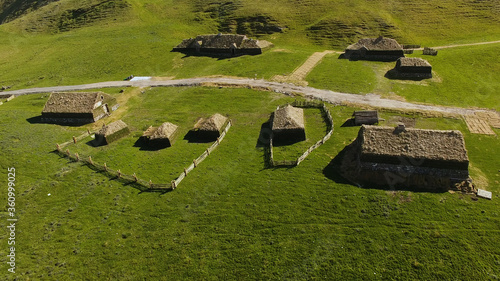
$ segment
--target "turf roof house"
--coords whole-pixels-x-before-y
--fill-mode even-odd
[[[129,134],[130,132],[127,124],[120,120],[118,120],[102,127],[95,135],[95,142],[99,145],[104,145],[109,144]]]
[[[225,34],[217,34],[213,35],[200,35],[195,38],[184,39],[180,44],[173,48],[173,51],[191,54],[197,54],[218,55],[227,56],[250,55],[257,55],[262,53],[263,49],[271,45],[270,42],[251,39],[247,38],[245,35]]]
[[[356,43],[349,46],[345,49],[345,58],[352,60],[365,60],[388,61],[394,61],[401,57],[404,57],[403,47],[395,40],[381,36],[377,38],[369,38],[361,39]]]
[[[208,118],[203,118],[199,119],[192,130],[195,134],[197,138],[205,140],[216,140],[222,133],[229,121],[228,118],[218,113],[217,113]]]
[[[305,132],[304,112],[302,108],[297,108],[292,106],[289,104],[283,107],[279,107],[273,114],[272,122],[273,142],[278,143],[291,143],[301,141],[306,139]]]
[[[43,109],[41,118],[43,122],[63,123],[80,124],[91,123],[111,114],[111,112],[117,109],[118,105],[115,98],[107,94],[100,92],[53,92],[50,96]]]
[[[396,65],[394,69],[393,74],[396,78],[402,78],[402,79],[406,78],[413,79],[411,78],[419,79],[432,78],[432,67],[430,63],[425,60],[421,58],[411,57],[413,58],[406,57],[402,57],[397,60]]]
[[[354,120],[354,124],[357,126],[360,125],[371,125],[379,123],[380,118],[379,117],[378,111],[374,110],[370,110],[368,111],[355,111],[352,116]]]
[[[169,122],[164,122],[161,126],[157,127],[150,127],[144,132],[142,137],[146,139],[149,145],[155,147],[168,147],[172,146],[178,133],[178,126],[173,124]]]
[[[343,160],[341,170],[345,177],[358,184],[365,186],[377,186],[434,191],[445,191],[452,188],[454,184],[470,180],[468,169],[469,162],[463,136],[460,131],[452,130],[443,131],[406,128],[402,124],[397,127],[383,127],[362,125],[357,138],[351,146]]]

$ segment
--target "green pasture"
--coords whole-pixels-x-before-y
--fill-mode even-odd
[[[89,126],[73,127],[36,123],[48,95],[41,94],[22,96],[2,105],[0,168],[16,167],[18,186],[16,190],[19,225],[17,236],[17,276],[26,279],[152,279],[201,280],[324,279],[344,280],[389,279],[418,279],[425,280],[462,278],[480,280],[497,278],[500,274],[498,193],[500,177],[494,152],[500,149],[497,136],[469,135],[463,120],[457,119],[423,118],[417,115],[403,116],[415,119],[416,128],[457,129],[464,133],[471,163],[471,174],[479,186],[494,192],[494,200],[472,200],[470,195],[384,190],[353,186],[341,179],[329,165],[333,158],[356,137],[359,127],[341,127],[355,109],[330,106],[335,128],[332,138],[295,168],[265,169],[264,149],[258,145],[259,130],[276,106],[294,100],[279,94],[242,89],[196,88],[153,88],[128,101],[129,110],[122,119],[131,126],[133,134],[110,145],[96,148],[82,143],[70,147],[71,151],[92,154],[94,161],[107,161],[108,166],[129,174],[135,172],[140,178],[170,181],[200,153],[205,145],[189,143],[181,138],[199,116],[207,116],[215,112],[227,114],[234,124],[220,146],[173,191],[164,194],[143,192],[105,176],[79,163],[71,162],[53,153],[55,145],[86,131]],[[172,147],[157,151],[141,150],[133,144],[144,128],[164,121],[180,124],[182,132]],[[388,125],[392,125],[398,114],[381,112]],[[324,134],[319,118],[311,136]],[[306,116],[307,126],[316,115],[312,109]],[[109,94],[118,95],[118,89],[108,89]],[[1,274],[7,279],[13,277],[5,272]],[[5,213],[2,213],[2,226],[5,222]],[[3,248],[0,255],[7,256]]]
[[[356,108],[328,105],[335,123],[331,138],[295,168],[266,168],[264,147],[258,142],[260,130],[277,106],[293,101],[295,97],[246,89],[180,87],[176,88],[103,89],[114,96],[130,95],[120,117],[133,129],[130,135],[108,146],[96,147],[87,144],[90,138],[68,148],[82,156],[91,155],[94,161],[156,183],[167,183],[178,176],[211,143],[191,143],[183,138],[199,117],[207,117],[216,112],[229,116],[233,124],[222,144],[171,193],[144,192],[54,153],[56,145],[118,118],[114,115],[87,126],[64,126],[40,123],[40,115],[49,94],[24,95],[0,105],[0,167],[5,187],[8,167],[16,167],[16,276],[7,272],[7,231],[0,231],[1,280],[416,280],[496,280],[500,278],[500,176],[498,160],[500,130],[494,129],[496,136],[470,134],[463,120],[381,112],[382,124],[392,126],[401,118],[414,118],[416,128],[460,130],[464,135],[470,161],[470,173],[477,187],[494,192],[492,201],[461,194],[385,190],[350,185],[332,169],[332,160],[356,138],[359,127],[342,126]],[[106,5],[121,5],[116,11],[89,7],[105,2],[100,0],[60,0],[0,26],[0,85],[15,89],[121,80],[130,75],[182,78],[216,75],[271,79],[275,75],[289,75],[313,53],[327,49],[341,50],[362,37],[388,36],[408,45],[437,46],[499,40],[500,26],[494,1],[453,0],[435,1],[286,0],[277,1],[108,0]],[[434,79],[419,81],[396,81],[383,76],[395,63],[348,61],[329,54],[306,78],[311,87],[358,94],[376,93],[383,97],[452,106],[500,109],[497,44],[439,50],[437,57],[422,56],[433,65]],[[253,38],[269,40],[276,46],[260,55],[224,59],[190,56],[170,51],[183,39],[201,34],[216,33],[237,23]],[[275,158],[294,159],[326,134],[326,126],[318,109],[306,109],[306,141],[275,148]],[[135,144],[144,130],[167,121],[181,126],[174,146],[153,152]],[[283,33],[264,34],[259,30],[264,24],[258,20],[283,26]],[[7,205],[0,211],[0,228],[6,229]],[[0,192],[0,200],[7,203],[7,192]]]
[[[306,78],[310,86],[317,88],[328,89],[341,92],[365,94],[370,93],[375,93],[388,98],[393,98],[397,96],[411,102],[419,102],[449,106],[468,107],[479,107],[500,110],[500,104],[498,94],[500,90],[500,82],[496,77],[496,73],[500,72],[500,62],[496,53],[499,44],[495,44],[443,49],[439,50],[437,56],[428,56],[422,55],[422,51],[416,51],[411,57],[420,57],[428,61],[433,67],[433,78],[419,81],[389,79],[384,77],[389,70],[395,67],[395,62],[350,61],[343,59],[339,59],[337,55],[326,56],[323,60]]]

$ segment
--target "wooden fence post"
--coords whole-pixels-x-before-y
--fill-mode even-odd
[[[208,149],[207,147],[206,151],[209,156],[210,154],[209,147]]]
[[[187,174],[187,170],[188,169],[184,168],[184,173],[186,177],[188,173]]]
[[[73,141],[75,145],[77,142],[76,138],[77,137],[73,136]]]
[[[78,153],[75,153],[76,161],[79,161],[80,160],[79,157]]]
[[[196,160],[197,159],[193,160],[194,167],[196,168],[197,166]]]
[[[105,162],[104,165],[104,171],[107,171],[107,166]]]
[[[89,162],[92,166],[94,164],[92,160],[91,156],[87,157],[89,158]]]
[[[153,187],[153,183],[151,179],[149,181],[149,188],[152,188]]]
[[[70,152],[68,148],[66,151],[67,156],[70,157]]]
[[[175,188],[176,190],[176,184],[175,180],[172,180],[171,183],[173,191]]]
[[[117,171],[117,174],[118,178],[121,178],[121,172],[119,168]]]
[[[61,150],[60,145],[56,143],[56,147],[57,151],[60,151]]]

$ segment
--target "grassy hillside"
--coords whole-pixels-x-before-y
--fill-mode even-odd
[[[423,56],[421,51],[417,51],[411,56],[423,58],[430,62],[433,67],[433,78],[420,81],[398,80],[392,80],[384,77],[389,70],[395,67],[395,62],[384,63],[380,62],[358,61],[350,61],[331,55],[324,59],[306,78],[311,87],[331,89],[337,91],[352,93],[375,93],[388,98],[398,96],[412,102],[421,102],[451,106],[473,106],[500,110],[500,104],[498,94],[500,90],[500,81],[496,77],[496,73],[500,73],[500,61],[497,54],[498,44],[445,49],[439,51],[437,56]],[[338,73],[332,76],[332,72]]]
[[[95,148],[82,143],[71,151],[91,154],[96,161],[106,161],[110,167],[156,181],[173,178],[198,152],[198,144],[190,144],[182,138],[197,116],[218,112],[229,114],[234,126],[218,149],[181,183],[178,189],[167,194],[141,193],[132,187],[111,179],[80,164],[69,162],[53,153],[54,145],[82,132],[85,128],[29,123],[43,108],[47,95],[22,96],[2,106],[0,153],[0,169],[16,166],[18,183],[17,196],[19,227],[17,234],[17,276],[23,279],[157,279],[167,276],[176,280],[225,279],[238,280],[289,279],[358,280],[415,279],[428,280],[461,278],[478,280],[493,279],[500,276],[498,192],[500,179],[493,155],[500,147],[497,137],[470,135],[462,120],[413,117],[418,128],[457,129],[464,132],[471,162],[471,174],[479,186],[494,192],[494,201],[473,201],[469,195],[382,190],[348,185],[333,172],[329,162],[357,136],[358,127],[340,127],[355,109],[330,106],[336,126],[332,139],[315,151],[298,167],[291,169],[264,169],[264,150],[257,146],[259,130],[276,106],[293,99],[279,94],[239,89],[182,88],[156,88],[137,95],[126,90],[132,97],[127,104],[129,111],[122,117],[134,130],[130,136],[106,147]],[[133,145],[144,127],[168,120],[181,125],[182,133],[173,147],[158,151],[141,150]],[[383,112],[387,124],[392,126],[399,116]],[[308,127],[321,135],[322,126]],[[10,280],[12,276],[2,271],[3,279]],[[118,89],[110,89],[108,93],[118,96]],[[2,212],[1,227],[7,221]]]
[[[332,159],[356,138],[359,127],[341,127],[355,109],[330,105],[335,127],[333,137],[298,166],[291,169],[266,169],[264,150],[258,143],[259,131],[275,107],[295,99],[280,94],[241,89],[181,88],[140,89],[103,89],[123,102],[117,114],[92,125],[76,127],[36,123],[48,94],[21,96],[0,106],[0,169],[17,168],[16,208],[19,221],[16,233],[17,276],[1,271],[0,280],[55,280],[80,279],[153,280],[417,280],[494,280],[500,278],[500,220],[499,207],[500,177],[497,153],[500,149],[498,136],[470,135],[463,120],[436,118],[381,112],[382,124],[393,126],[402,118],[415,118],[416,128],[461,130],[464,134],[470,161],[470,173],[478,187],[493,191],[494,200],[475,200],[469,195],[385,190],[349,185],[332,170]],[[386,35],[405,43],[435,45],[500,40],[499,5],[494,1],[410,1],[250,0],[220,1],[184,0],[60,0],[37,6],[41,1],[0,1],[0,13],[7,11],[5,4],[17,3],[14,20],[0,26],[0,85],[15,89],[121,80],[131,74],[179,78],[216,75],[224,75],[271,79],[275,75],[288,75],[314,52],[332,48],[340,50],[360,37]],[[306,78],[311,86],[361,94],[372,93],[414,101],[467,107],[474,106],[499,109],[498,44],[441,50],[437,57],[426,57],[434,67],[435,79],[418,82],[388,80],[382,76],[394,63],[350,62],[329,54]],[[119,118],[130,124],[133,134],[108,146],[96,148],[82,142],[70,149],[83,155],[92,155],[94,160],[153,182],[168,182],[177,176],[208,145],[188,143],[183,137],[198,118],[217,112],[228,115],[234,123],[223,143],[181,183],[177,190],[165,194],[142,192],[79,164],[54,155],[55,144]],[[205,33],[240,32],[274,42],[275,47],[261,55],[223,59],[187,56],[169,51],[183,39]],[[181,133],[173,147],[157,151],[142,150],[135,144],[143,129],[166,121],[180,125]],[[291,147],[277,147],[275,156],[289,160],[326,132],[316,110],[306,111],[307,141]],[[5,229],[7,216],[6,207],[0,213],[0,228]],[[0,260],[5,266],[7,245],[0,247]],[[2,230],[0,240],[3,244],[9,233]],[[6,192],[0,192],[0,201],[7,202]]]

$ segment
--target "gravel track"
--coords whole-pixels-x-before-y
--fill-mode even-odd
[[[81,85],[34,88],[11,91],[4,91],[3,94],[22,95],[63,91],[89,90],[93,89],[119,87],[177,87],[188,86],[192,87],[199,86],[223,86],[232,87],[261,88],[276,92],[290,95],[296,93],[312,98],[319,99],[325,102],[336,104],[348,103],[369,106],[379,108],[426,112],[436,112],[448,115],[470,115],[482,111],[489,111],[486,109],[473,109],[454,107],[450,107],[413,103],[382,98],[378,95],[372,94],[363,95],[344,93],[307,87],[286,83],[274,82],[263,80],[256,80],[248,78],[203,77],[201,78],[194,78],[170,80],[158,81],[153,80],[133,81],[112,81]]]

